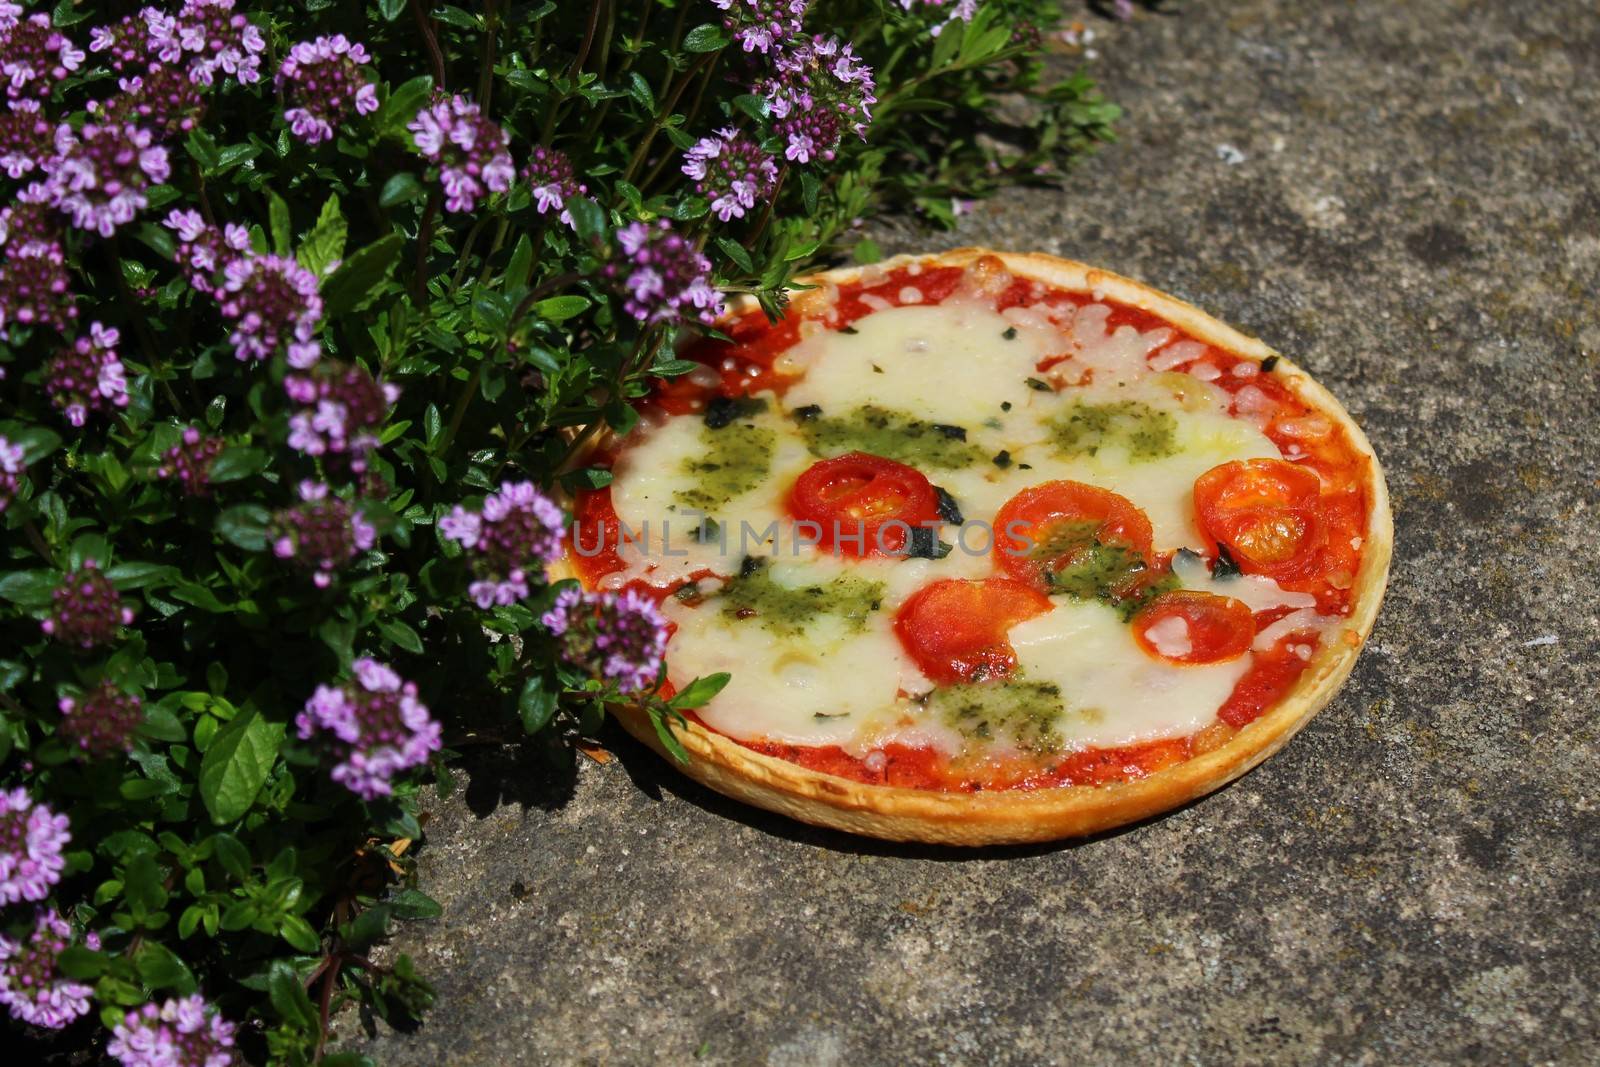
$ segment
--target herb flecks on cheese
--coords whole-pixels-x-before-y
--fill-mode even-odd
[[[684,460],[683,470],[695,477],[695,483],[680,490],[676,495],[677,502],[692,508],[710,512],[760,485],[769,473],[775,444],[774,430],[746,422],[733,422],[714,429],[709,423],[700,431],[705,450],[702,456]]]
[[[1112,445],[1122,446],[1131,461],[1138,462],[1168,457],[1177,450],[1176,421],[1171,413],[1134,400],[1110,403],[1091,403],[1080,401],[1070,404],[1050,422],[1052,444],[1062,455],[1097,455],[1102,448]]]
[[[781,582],[761,560],[750,560],[739,575],[729,580],[717,598],[724,616],[731,620],[754,621],[776,634],[793,636],[801,633],[820,616],[832,616],[841,620],[848,632],[859,632],[864,629],[870,616],[881,609],[884,595],[884,584],[846,573],[839,574],[826,581],[791,585]]]
[[[957,469],[980,461],[984,457],[976,447],[967,443],[966,430],[962,427],[925,421],[904,413],[873,405],[863,405],[842,416],[820,416],[801,421],[800,428],[813,452],[821,456],[833,456],[855,451],[862,451],[925,469]]]
[[[1099,712],[1070,712],[1059,684],[1014,678],[1003,683],[990,682],[955,685],[936,689],[928,696],[928,707],[942,724],[958,732],[970,741],[986,745],[994,743],[1009,744],[1023,751],[1038,754],[1058,753],[1067,745],[1060,726],[1066,716],[1096,718]]]

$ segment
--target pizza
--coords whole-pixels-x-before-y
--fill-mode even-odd
[[[815,824],[891,839],[963,844],[1039,841],[1092,833],[1166,811],[1223,785],[1268,757],[1332,698],[1371,631],[1386,580],[1393,532],[1381,468],[1365,436],[1335,399],[1289,360],[1182,302],[1111,273],[1052,257],[966,249],[817,274],[799,285],[776,323],[754,306],[738,307],[683,353],[697,368],[654,388],[629,433],[600,440],[585,461],[610,471],[610,484],[575,496],[565,569],[590,589],[633,589],[657,601],[669,623],[664,694],[696,678],[729,671],[732,680],[712,699],[671,726],[693,778],[726,795]],[[621,723],[658,752],[666,749],[643,710],[622,709]]]

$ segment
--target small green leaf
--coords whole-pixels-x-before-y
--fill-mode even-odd
[[[202,759],[199,780],[201,798],[215,823],[224,824],[236,820],[249,810],[272,768],[285,732],[283,724],[267,722],[256,709],[246,709],[218,732]]]
[[[272,240],[272,248],[275,255],[286,258],[290,255],[292,238],[289,206],[276,192],[269,189],[266,194],[268,199],[270,232]]]
[[[246,504],[227,509],[219,514],[216,521],[216,533],[228,542],[248,551],[258,552],[266,550],[268,539],[268,528],[271,518],[270,512],[260,505]]]
[[[241,881],[247,877],[250,869],[250,854],[243,844],[231,834],[220,832],[211,836],[213,853],[225,871]]]
[[[108,962],[106,956],[83,945],[72,945],[61,952],[56,961],[57,966],[66,976],[77,979],[95,979],[105,972]]]
[[[458,7],[447,5],[442,5],[431,10],[432,17],[442,22],[464,28],[476,30],[482,28],[482,22],[480,18]]]
[[[36,608],[48,606],[52,600],[52,595],[61,577],[58,572],[45,570],[13,571],[0,578],[0,597],[24,608]]]
[[[382,132],[403,137],[409,142],[410,134],[405,128],[413,119],[426,102],[432,90],[432,77],[424,75],[412,79],[393,89],[388,98],[375,116],[375,124]]]
[[[165,904],[169,894],[163,884],[164,877],[153,852],[140,852],[129,859],[123,874],[123,896],[134,910],[146,914],[158,912]]]
[[[400,648],[417,655],[423,654],[424,648],[422,641],[416,630],[401,620],[389,620],[378,624],[378,629],[383,636]]]
[[[307,1031],[314,1031],[318,1022],[318,1015],[306,991],[304,982],[291,964],[281,959],[272,963],[267,980],[267,989],[271,1003],[283,1021]]]
[[[181,743],[187,740],[187,734],[182,724],[172,710],[160,707],[147,707],[144,720],[138,728],[138,733],[142,736],[170,743]]]
[[[147,941],[140,948],[135,960],[135,968],[144,984],[153,989],[172,988],[179,996],[185,996],[194,991],[196,984],[193,974],[178,956],[161,944]]]
[[[209,480],[214,483],[223,483],[241,480],[254,474],[265,468],[269,458],[266,452],[258,449],[234,446],[224,449],[213,462],[209,471]]]
[[[628,89],[629,95],[647,112],[653,112],[655,107],[654,97],[648,81],[637,71],[631,71]]]
[[[682,46],[684,50],[693,53],[714,52],[724,47],[731,41],[721,25],[712,23],[706,23],[693,28],[684,37]]]
[[[589,308],[592,302],[586,297],[578,295],[564,295],[545,299],[534,304],[533,309],[536,314],[549,321],[560,322],[580,314]]]
[[[320,280],[343,256],[348,228],[342,213],[337,195],[331,195],[324,204],[316,224],[305,237],[296,255],[297,261]]]
[[[724,237],[716,237],[716,244],[745,274],[752,275],[756,273],[756,269],[748,252],[736,242]]]
[[[315,930],[303,919],[295,915],[285,915],[279,923],[279,935],[293,947],[307,953],[315,953],[321,950],[321,941]]]
[[[391,233],[354,253],[332,274],[326,278],[321,286],[325,317],[332,319],[364,308],[394,269],[405,242],[403,235]]]
[[[128,778],[121,783],[119,789],[120,794],[124,799],[132,801],[148,800],[175,791],[177,787],[170,783],[141,778]]]
[[[669,713],[652,704],[647,710],[655,732],[665,749],[680,763],[688,763],[688,754],[671,730],[667,720]]]
[[[395,21],[404,11],[408,0],[377,0],[380,13],[386,21]]]
[[[185,147],[190,156],[198,162],[204,170],[214,169],[220,158],[219,152],[213,138],[202,127],[196,127],[186,138]]]
[[[147,562],[124,562],[105,570],[105,576],[120,590],[146,588],[167,584],[179,577],[178,569],[166,565]]]
[[[606,219],[604,211],[596,201],[586,196],[574,196],[566,199],[565,208],[572,217],[574,231],[583,241],[594,241],[604,237],[606,230]]]
[[[380,206],[389,208],[426,196],[426,190],[416,176],[406,172],[398,172],[390,177],[385,183],[379,197]]]
[[[405,889],[394,895],[389,902],[395,916],[402,919],[420,919],[435,918],[441,915],[443,910],[439,903],[427,895],[416,889]]]
[[[507,291],[517,291],[526,286],[531,270],[533,255],[533,246],[528,236],[524,234],[518,240],[503,275],[503,281]]]
[[[730,680],[731,676],[728,672],[721,672],[696,679],[672,698],[669,703],[674,709],[692,709],[701,707],[723,690]]]
[[[558,694],[546,688],[543,677],[537,674],[529,677],[522,688],[518,701],[518,711],[526,732],[531,735],[543,730],[553,719],[558,705]]]

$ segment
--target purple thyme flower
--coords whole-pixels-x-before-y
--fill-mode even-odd
[[[654,601],[633,589],[626,589],[618,594],[584,592],[573,587],[560,592],[551,608],[540,619],[553,635],[561,639],[564,658],[607,681],[614,682],[623,694],[636,694],[652,688],[660,674],[668,637],[667,622]]]
[[[947,8],[950,12],[943,22],[930,28],[930,35],[936,37],[953,21],[971,22],[977,12],[978,0],[957,0],[953,5],[946,0],[899,0],[902,9],[908,11],[920,8],[924,11],[936,11],[941,13]]]
[[[38,100],[27,99],[13,102],[9,109],[0,110],[0,167],[11,179],[20,179],[36,168],[40,161],[48,156],[53,146],[53,126],[45,119]]]
[[[184,428],[180,441],[167,450],[157,474],[160,478],[177,480],[187,496],[206,497],[210,495],[209,475],[211,466],[226,445],[221,438],[203,436],[198,428],[192,426]]]
[[[16,100],[26,97],[48,98],[54,84],[63,80],[80,66],[86,56],[68,38],[53,28],[49,15],[39,13],[17,20],[0,30],[0,77],[4,77],[8,98]]]
[[[615,259],[604,268],[604,276],[619,283],[626,293],[624,310],[643,323],[677,322],[687,315],[709,325],[722,310],[722,299],[710,282],[710,260],[674,231],[667,219],[660,219],[653,225],[635,221],[617,232],[618,243],[626,259],[620,262]]]
[[[266,42],[260,30],[243,15],[233,13],[235,0],[188,0],[175,16],[150,8],[141,12],[147,24],[150,46],[163,63],[177,64],[187,59],[189,77],[197,85],[212,86],[217,70],[234,77],[242,84],[251,84],[261,80],[260,65]]]
[[[7,339],[10,326],[15,323],[25,326],[41,325],[64,331],[77,312],[69,286],[63,249],[57,241],[20,240],[0,241],[0,309],[0,340]]]
[[[818,36],[778,55],[774,61],[777,75],[758,81],[751,90],[768,100],[774,132],[786,139],[786,159],[802,163],[816,161],[831,162],[847,128],[863,138],[871,119],[870,108],[876,101],[872,71],[861,62],[851,47],[835,38]]]
[[[225,225],[221,230],[207,224],[198,211],[173,209],[163,221],[163,225],[174,231],[178,237],[176,260],[184,268],[191,285],[201,293],[216,294],[217,276],[224,266],[238,258],[253,255],[248,232],[244,227],[231,223]]]
[[[79,133],[63,122],[55,132],[55,156],[43,165],[47,178],[38,188],[51,205],[70,215],[74,226],[108,237],[148,205],[147,189],[166,180],[170,173],[167,149],[155,143],[151,132],[130,124],[85,124]]]
[[[764,54],[775,48],[781,48],[800,33],[809,0],[712,0],[713,5],[725,12],[724,25],[741,44],[746,53],[758,51]]]
[[[58,728],[58,734],[85,755],[95,759],[116,752],[125,752],[131,747],[134,731],[142,724],[144,717],[142,701],[137,696],[124,692],[109,681],[103,681],[95,687],[75,697],[61,697],[58,706],[63,716]]]
[[[276,512],[271,522],[273,553],[280,559],[295,561],[298,565],[313,572],[313,582],[319,588],[327,588],[331,583],[333,572],[376,543],[377,531],[360,512],[342,500],[329,495],[327,486],[313,481],[302,481],[298,488],[302,503]]]
[[[150,41],[149,17],[153,14],[160,15],[154,8],[146,7],[140,14],[125,16],[116,23],[91,29],[89,51],[93,53],[107,53],[111,69],[119,74],[143,72],[154,60],[154,50]]]
[[[343,34],[300,42],[291,47],[277,75],[277,85],[281,89],[287,84],[297,105],[286,110],[284,115],[294,134],[308,144],[315,145],[332,139],[335,128],[353,112],[368,115],[379,107],[376,88],[359,69],[371,61],[362,43],[352,44]]]
[[[156,63],[140,74],[120,78],[118,84],[121,91],[106,101],[90,101],[88,108],[98,121],[111,125],[129,124],[148,130],[164,138],[194,129],[204,111],[205,102],[201,91],[181,69]]]
[[[85,559],[80,569],[68,573],[53,593],[52,615],[41,623],[42,631],[64,643],[85,649],[106,645],[115,639],[121,626],[131,623],[134,617],[134,609],[123,604],[120,594],[100,570],[95,559]]]
[[[13,1018],[32,1025],[53,1029],[62,1029],[89,1011],[92,987],[72,980],[59,972],[57,965],[58,958],[71,942],[71,927],[58,913],[41,909],[36,915],[34,931],[26,942],[16,942],[0,934],[0,1003],[5,1004]]]
[[[1132,0],[1112,0],[1112,12],[1116,18],[1126,21],[1132,18],[1135,12]]]
[[[566,200],[574,196],[587,194],[587,187],[576,180],[573,164],[565,153],[541,145],[534,148],[522,172],[524,180],[529,183],[536,208],[541,215],[553,210],[559,212],[558,218],[567,225],[572,225],[572,217],[565,207]]]
[[[62,848],[71,840],[68,817],[55,814],[47,806],[35,802],[24,788],[0,792],[0,905],[43,900],[58,880],[65,865]]]
[[[467,590],[481,609],[513,604],[529,595],[528,569],[542,568],[560,556],[565,522],[561,509],[530,482],[506,482],[485,500],[481,512],[470,511],[459,505],[439,521],[440,536],[457,543],[474,556],[474,569],[480,576]]]
[[[234,1051],[236,1027],[197,994],[168,1000],[159,1005],[149,1003],[125,1016],[115,1028],[106,1051],[124,1067],[230,1067],[239,1061]]]
[[[289,363],[295,369],[307,369],[321,357],[321,348],[314,335],[323,313],[316,275],[292,259],[271,255],[252,255],[226,261],[222,269],[222,282],[216,293],[223,315],[235,322],[229,338],[238,361],[270,359],[285,344]]]
[[[4,512],[19,491],[21,477],[25,468],[25,452],[21,444],[11,444],[4,435],[0,435],[0,513]]]
[[[761,200],[772,193],[778,177],[777,167],[771,156],[752,140],[731,127],[717,130],[715,136],[701,139],[686,152],[682,172],[696,181],[696,192],[711,199],[711,208],[723,223],[733,218],[741,218]]]
[[[368,657],[353,662],[355,678],[339,686],[319,685],[296,719],[298,736],[305,741],[320,733],[339,758],[330,777],[367,801],[392,794],[391,779],[399,772],[428,763],[431,754],[441,749],[441,729],[418,698],[415,683],[405,682],[389,667]]]
[[[45,367],[45,388],[55,406],[63,411],[68,422],[75,427],[84,426],[89,413],[127,407],[129,399],[125,368],[114,349],[119,339],[119,331],[95,322],[91,324],[89,337],[78,337],[71,348],[61,350]]]
[[[366,470],[367,456],[379,444],[378,432],[400,394],[397,385],[379,383],[359,364],[323,361],[304,374],[289,374],[284,381],[285,392],[302,408],[290,417],[288,445],[306,456],[346,455],[351,470],[358,474]]]
[[[459,95],[449,96],[436,95],[434,101],[419,111],[407,128],[413,132],[416,146],[425,158],[439,166],[441,182],[446,192],[446,208],[451,211],[471,211],[487,191],[502,192],[508,191],[515,176],[515,168],[508,150],[509,136],[503,129],[483,116],[478,106]]]

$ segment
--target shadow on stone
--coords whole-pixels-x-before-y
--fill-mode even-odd
[[[462,755],[457,768],[468,778],[463,794],[466,806],[477,818],[487,817],[502,805],[513,804],[523,808],[536,807],[546,811],[554,811],[566,805],[573,796],[577,781],[577,753],[569,747],[558,743],[531,739],[517,744],[497,745],[470,749]]]
[[[1112,840],[1182,812],[1206,798],[1200,798],[1172,810],[1134,823],[1083,838],[1035,844],[964,847],[880,840],[807,824],[729,798],[694,781],[609,720],[603,734],[604,745],[615,754],[636,788],[656,802],[662,801],[664,792],[685,801],[714,816],[735,822],[774,837],[843,853],[945,862],[1024,858],[1091,847],[1101,842]]]

